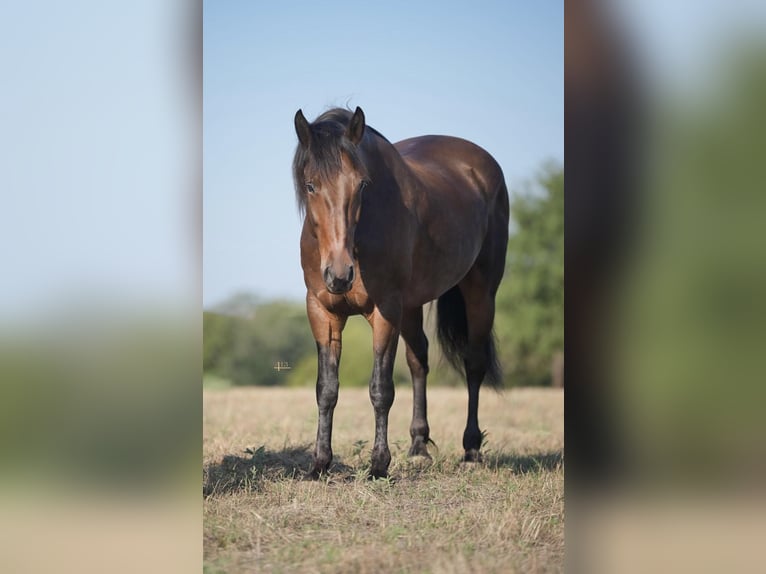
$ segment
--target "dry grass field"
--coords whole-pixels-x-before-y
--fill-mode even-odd
[[[399,386],[390,419],[389,439],[392,456],[389,480],[365,480],[374,428],[373,414],[366,389],[341,388],[333,432],[334,465],[328,475],[319,481],[301,480],[310,463],[317,416],[313,389],[255,388],[204,391],[204,572],[326,572],[341,573],[414,572],[452,573],[563,572],[564,545],[563,390],[525,388],[496,393],[486,388],[481,397],[480,426],[487,431],[483,464],[460,463],[467,398],[466,389],[436,388],[429,389],[429,423],[438,449],[431,446],[432,461],[408,459],[409,425],[412,402],[410,388]]]

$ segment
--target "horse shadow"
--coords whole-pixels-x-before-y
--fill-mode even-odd
[[[262,488],[264,481],[294,480],[300,481],[309,479],[307,472],[312,463],[312,445],[306,444],[271,451],[264,446],[253,449],[249,448],[244,451],[246,456],[232,455],[225,455],[221,461],[207,465],[203,470],[203,494],[205,498],[219,494],[232,494],[240,492],[257,492]],[[482,465],[491,468],[502,468],[511,470],[515,474],[523,474],[555,470],[564,465],[563,450],[536,454],[521,455],[498,452],[485,454]],[[327,476],[330,483],[356,481],[357,469],[334,459]]]
[[[484,456],[484,464],[491,468],[506,468],[511,470],[515,474],[524,474],[545,471],[553,471],[564,465],[564,458],[563,451],[554,451],[545,453],[522,455],[503,453],[490,453]]]
[[[307,480],[307,472],[312,463],[312,445],[305,444],[292,447],[286,447],[279,451],[269,450],[264,445],[256,449],[248,448],[243,452],[248,456],[225,455],[221,461],[207,465],[203,468],[203,496],[207,498],[215,494],[232,494],[238,492],[257,492],[261,488],[264,481],[295,480]],[[353,468],[335,460],[328,471],[336,477],[350,476],[353,472]]]

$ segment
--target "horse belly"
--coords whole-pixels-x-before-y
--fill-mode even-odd
[[[437,240],[429,241],[428,249],[417,249],[413,262],[409,293],[408,302],[414,305],[424,304],[437,298],[462,280],[475,262],[481,249],[482,242],[478,240],[473,240],[442,242]]]

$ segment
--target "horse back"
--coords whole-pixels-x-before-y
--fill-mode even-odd
[[[494,158],[483,148],[465,139],[450,136],[428,135],[401,140],[394,145],[404,161],[412,171],[423,187],[422,191],[428,194],[479,194],[486,204],[493,203],[496,195],[504,183],[502,170]]]
[[[430,300],[455,285],[473,266],[489,237],[507,235],[508,223],[508,197],[502,170],[494,158],[480,146],[460,138],[430,135],[403,140],[394,145],[412,174],[410,197],[419,222],[418,237],[414,252],[412,285],[417,299]]]

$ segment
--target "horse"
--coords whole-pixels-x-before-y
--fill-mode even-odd
[[[423,305],[437,299],[437,334],[444,356],[467,379],[468,415],[463,437],[464,461],[480,462],[483,435],[478,424],[479,391],[483,381],[497,388],[502,384],[493,333],[495,296],[504,273],[508,238],[509,200],[504,175],[497,161],[478,145],[456,137],[432,135],[411,138],[393,144],[367,123],[362,108],[354,110],[329,109],[310,124],[299,108],[293,123],[298,139],[292,167],[297,202],[303,221],[300,243],[301,264],[306,288],[306,309],[318,356],[316,395],[319,417],[311,468],[307,476],[315,479],[329,470],[333,457],[331,444],[333,414],[338,398],[342,334],[348,316],[362,314],[371,326],[374,357],[368,391],[374,411],[375,431],[369,478],[387,478],[391,457],[388,445],[388,416],[394,400],[393,368],[399,337],[404,341],[414,396],[409,455],[429,457],[427,446],[432,443],[427,416],[426,385],[429,343],[423,329]]]

